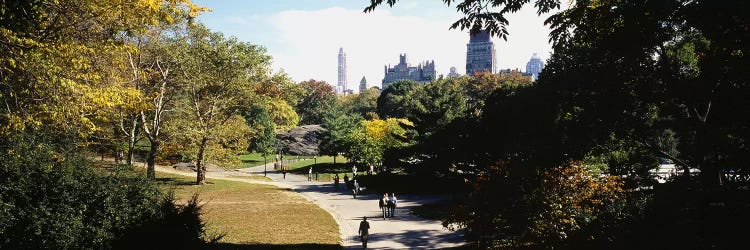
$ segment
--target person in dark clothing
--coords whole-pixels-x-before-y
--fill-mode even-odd
[[[350,180],[347,174],[345,174],[344,179],[345,185],[347,190],[350,190],[351,188]]]
[[[384,221],[388,216],[388,206],[387,208],[388,199],[387,194],[383,194],[383,196],[379,201],[379,208],[381,209]]]
[[[369,235],[369,230],[370,226],[366,216],[364,216],[363,218],[363,222],[362,220],[359,227],[359,235],[360,235],[364,250],[365,249],[367,248],[367,246]]]
[[[335,174],[334,179],[334,190],[337,191],[339,190],[339,178],[338,174]]]

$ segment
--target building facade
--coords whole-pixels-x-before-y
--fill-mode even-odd
[[[434,61],[426,61],[414,67],[408,64],[408,58],[406,54],[400,54],[399,64],[389,67],[391,65],[384,66],[385,76],[382,82],[382,89],[385,89],[390,83],[402,80],[411,80],[424,83],[428,82],[436,78],[436,73]]]
[[[544,62],[540,59],[536,53],[534,53],[529,61],[526,65],[526,73],[527,73],[531,74],[534,80],[538,80],[538,75],[540,74],[544,67]]]
[[[496,53],[493,41],[491,41],[489,32],[483,30],[476,34],[470,36],[470,40],[467,46],[466,69],[466,74],[472,76],[477,71],[483,71],[496,72],[497,63],[495,56]]]
[[[347,72],[346,55],[343,50],[343,48],[339,48],[338,59],[338,82],[336,88],[336,93],[341,94],[345,93],[348,90],[347,85]]]
[[[360,82],[359,89],[359,93],[362,93],[366,91],[367,89],[367,81],[365,77],[366,76],[363,76]]]

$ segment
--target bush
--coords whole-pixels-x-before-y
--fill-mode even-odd
[[[184,206],[176,206],[172,197],[161,193],[153,183],[130,169],[121,167],[97,173],[85,159],[70,152],[31,140],[22,141],[0,151],[0,161],[4,164],[0,171],[0,249],[88,249],[131,248],[134,244],[151,248],[158,246],[190,246],[194,248],[202,244],[204,236],[203,225],[198,217],[200,209],[194,201]]]

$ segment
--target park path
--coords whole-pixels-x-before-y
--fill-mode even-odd
[[[207,178],[227,180],[258,184],[274,185],[283,188],[288,188],[300,194],[307,199],[316,204],[331,214],[339,226],[342,244],[345,249],[360,249],[361,245],[358,235],[358,228],[363,216],[367,216],[370,224],[370,232],[369,249],[428,249],[458,247],[464,244],[461,234],[443,228],[440,221],[424,219],[410,214],[411,208],[444,199],[444,196],[426,195],[397,195],[399,202],[395,218],[390,218],[383,220],[381,211],[378,207],[378,200],[382,195],[373,194],[359,195],[355,200],[342,182],[340,191],[334,191],[332,182],[307,181],[307,176],[287,174],[285,179],[280,172],[273,170],[273,163],[266,164],[267,176],[273,181],[267,181],[247,179],[241,177],[251,175],[263,175],[264,165],[232,171],[210,172],[205,173]],[[195,172],[180,171],[167,166],[156,166],[155,171],[195,177]]]
[[[343,246],[348,249],[362,248],[358,235],[358,228],[363,216],[367,216],[370,224],[370,240],[367,248],[374,249],[412,249],[419,248],[424,249],[445,248],[461,246],[464,242],[461,234],[443,228],[440,221],[424,219],[410,214],[411,208],[446,198],[442,196],[426,195],[397,195],[399,202],[395,217],[384,220],[378,205],[378,200],[382,195],[373,194],[359,195],[355,200],[350,191],[346,190],[342,182],[340,191],[334,191],[332,182],[307,181],[307,176],[287,174],[285,179],[280,172],[273,171],[273,164],[267,164],[266,168],[269,169],[267,176],[274,181],[264,183],[271,184],[298,192],[330,213],[338,223]],[[264,165],[242,169],[238,171],[252,174],[263,175]]]

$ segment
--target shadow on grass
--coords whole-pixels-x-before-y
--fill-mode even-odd
[[[245,164],[247,164],[251,166],[259,165],[263,164],[264,161],[262,160],[242,160],[241,162]]]
[[[289,169],[289,173],[307,175],[309,167],[313,167],[314,171],[321,173],[347,173],[351,174],[352,167],[351,163],[318,163],[307,166],[290,170]]]
[[[273,244],[244,244],[222,243],[218,243],[211,246],[207,249],[224,250],[231,250],[236,249],[243,250],[266,249],[342,249],[342,246],[337,244],[319,244],[315,243],[297,244],[281,244],[277,245]]]
[[[165,177],[157,177],[155,181],[159,184],[157,185],[174,186],[191,186],[195,185],[196,182],[193,180],[187,180],[183,178]]]

